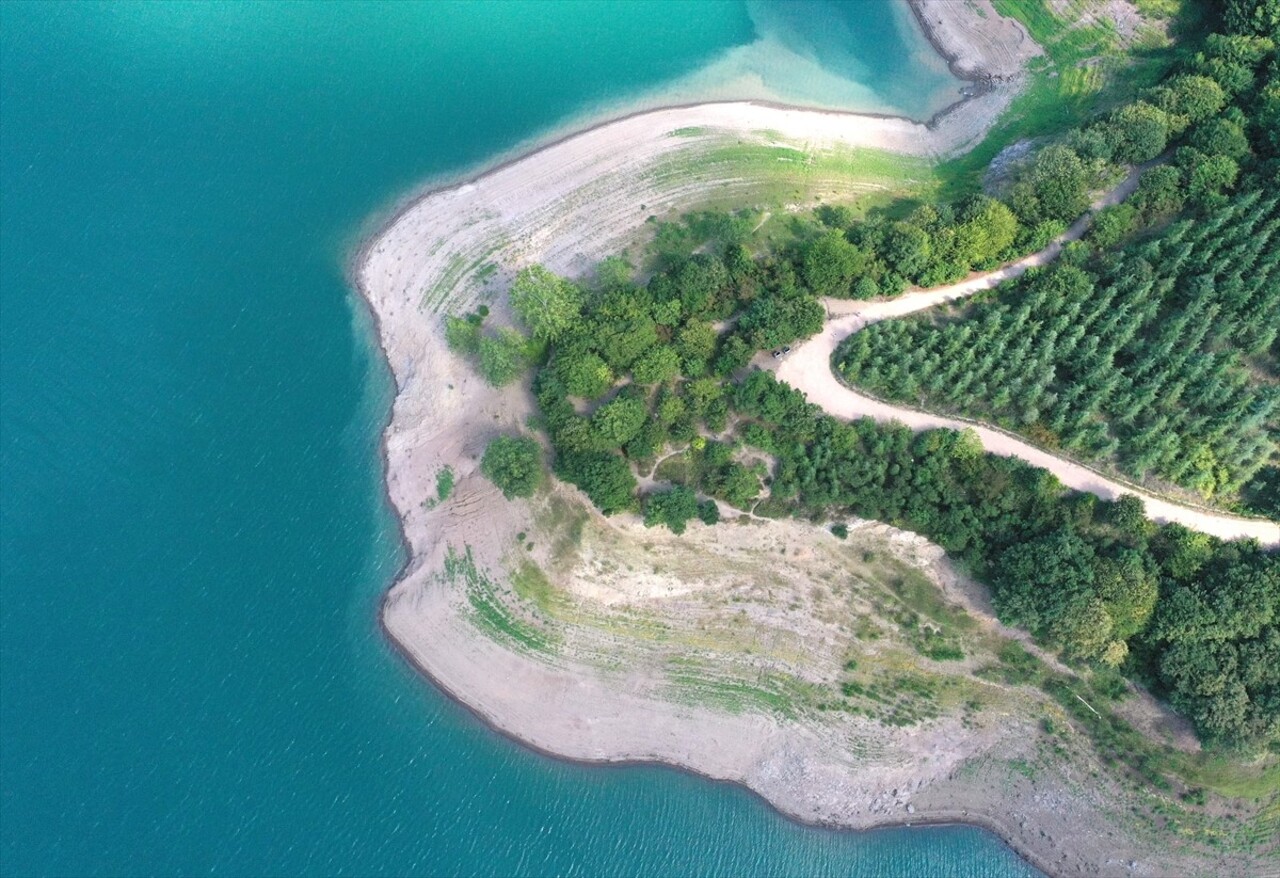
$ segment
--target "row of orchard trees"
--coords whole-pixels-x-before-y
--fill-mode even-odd
[[[1089,208],[1091,192],[1119,178],[1123,166],[1151,161],[1175,146],[1172,162],[1149,172],[1133,204],[1107,214],[1097,233],[1118,241],[1142,220],[1182,209],[1188,203],[1206,208],[1218,206],[1246,170],[1274,181],[1280,149],[1280,92],[1274,43],[1268,37],[1246,34],[1213,34],[1183,69],[1137,100],[1121,107],[1040,150],[1000,200],[979,194],[955,204],[923,205],[902,221],[878,217],[857,223],[846,208],[826,207],[817,212],[828,230],[807,243],[796,256],[797,269],[818,296],[863,298],[900,293],[907,285],[936,286],[1042,248]]]
[[[1140,478],[1152,474],[1212,496],[1232,497],[1275,455],[1280,389],[1256,374],[1274,374],[1277,335],[1280,331],[1280,193],[1256,190],[1236,197],[1204,219],[1179,221],[1155,238],[1116,254],[1085,263],[1091,270],[1064,263],[1034,274],[968,310],[962,320],[944,323],[918,318],[880,323],[848,338],[836,355],[836,369],[846,379],[880,395],[964,413],[1025,431],[1032,439],[1095,459],[1114,460],[1123,471]]]
[[[997,611],[1004,622],[1025,628],[1072,660],[1118,667],[1157,688],[1194,722],[1206,742],[1251,746],[1280,743],[1280,558],[1251,542],[1225,543],[1176,525],[1155,526],[1146,519],[1140,500],[1129,496],[1113,503],[1067,490],[1051,475],[1015,459],[985,453],[974,435],[939,429],[919,433],[866,419],[849,424],[836,421],[767,373],[755,372],[734,389],[733,406],[745,441],[776,458],[770,503],[813,518],[850,514],[897,524],[929,536],[992,585]]]

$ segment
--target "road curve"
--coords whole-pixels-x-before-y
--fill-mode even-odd
[[[849,335],[879,320],[900,317],[985,290],[1056,258],[1065,244],[1081,237],[1091,219],[1087,216],[1043,250],[991,272],[970,277],[954,284],[912,293],[886,301],[827,300],[829,313],[837,315],[827,322],[822,332],[801,344],[779,362],[766,358],[768,367],[776,366],[776,378],[803,392],[807,398],[833,416],[849,419],[871,417],[879,421],[897,421],[915,430],[935,428],[973,429],[988,452],[1019,458],[1053,473],[1066,486],[1110,500],[1127,493],[1143,499],[1148,517],[1157,522],[1172,522],[1225,539],[1254,538],[1266,546],[1280,545],[1280,524],[1260,519],[1248,519],[1176,503],[1107,478],[1089,468],[1060,457],[996,429],[882,402],[851,390],[836,379],[830,360],[838,344]],[[1094,209],[1121,201],[1136,186],[1137,172],[1095,204]]]

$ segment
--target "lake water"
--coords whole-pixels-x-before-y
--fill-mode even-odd
[[[489,731],[412,674],[379,637],[374,609],[403,559],[394,520],[382,499],[377,442],[392,390],[365,317],[344,281],[343,263],[371,217],[418,183],[475,165],[577,118],[696,89],[928,115],[955,92],[937,61],[915,64],[925,46],[898,8],[879,1],[772,6],[666,0],[655,3],[350,4],[0,4],[0,535],[0,872],[7,874],[675,874],[1017,876],[1031,871],[990,835],[963,827],[853,834],[812,830],[781,819],[748,793],[661,768],[598,769],[542,759]],[[805,80],[802,61],[828,72]]]

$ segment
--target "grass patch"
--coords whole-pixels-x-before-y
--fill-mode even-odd
[[[568,596],[560,589],[553,585],[538,565],[526,559],[520,563],[511,580],[512,586],[517,596],[523,600],[534,605],[543,613],[550,616],[559,616],[569,607]]]
[[[436,473],[436,491],[439,502],[445,502],[451,494],[455,484],[455,475],[451,467],[446,466]]]
[[[554,653],[559,639],[553,634],[516,615],[500,596],[497,584],[477,569],[469,545],[463,554],[458,554],[451,546],[447,553],[442,576],[447,582],[463,585],[471,611],[472,620],[480,630],[496,641],[522,650],[537,653]]]

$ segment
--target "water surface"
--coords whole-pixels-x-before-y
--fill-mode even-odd
[[[0,4],[0,851],[3,874],[733,874],[1025,875],[1028,869],[990,835],[964,828],[853,834],[809,830],[779,818],[748,793],[659,768],[592,769],[539,758],[486,730],[416,677],[387,649],[375,626],[376,602],[403,560],[395,523],[382,499],[377,441],[392,391],[363,311],[354,306],[341,269],[367,218],[420,181],[472,166],[585,112],[662,92],[771,35],[888,103],[900,92],[876,71],[901,71],[901,11],[877,2],[776,7],[666,0],[659,2],[352,4]],[[831,33],[874,35],[856,48],[820,40]]]

